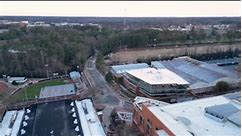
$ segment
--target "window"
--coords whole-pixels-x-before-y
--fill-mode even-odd
[[[150,134],[150,128],[148,124],[147,125],[147,134]]]
[[[143,118],[144,117],[140,116],[140,124],[143,124]]]
[[[151,126],[148,122],[147,124],[147,134],[150,134],[151,132]]]

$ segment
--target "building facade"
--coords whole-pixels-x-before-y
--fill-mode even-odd
[[[172,104],[164,103],[164,102],[142,97],[136,97],[133,106],[133,123],[138,129],[142,135],[149,136],[178,136],[176,135],[184,136],[188,136],[221,135],[228,135],[239,136],[241,132],[241,119],[240,115],[241,111],[240,104],[240,92],[227,96],[219,96],[189,101],[180,103]]]
[[[153,68],[145,68],[147,69],[133,70],[129,71],[125,74],[124,79],[124,83],[125,87],[135,94],[138,95],[143,95],[147,97],[154,97],[167,96],[177,94],[184,94],[186,91],[187,86],[188,88],[188,82],[187,82],[183,79],[174,73],[166,69],[162,69],[158,70]]]

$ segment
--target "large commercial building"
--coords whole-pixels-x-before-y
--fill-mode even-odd
[[[126,88],[127,88],[134,93],[138,95],[144,95],[148,97],[152,97],[167,96],[174,94],[181,94],[185,93],[189,83],[185,80],[173,72],[167,69],[143,68],[144,69],[131,70],[127,71],[127,72],[124,77],[124,84]]]
[[[231,72],[223,68],[218,66],[215,64],[210,64],[190,58],[191,57],[184,56],[186,57],[181,57],[175,58],[171,60],[165,61],[159,61],[151,62],[151,66],[156,68],[159,69],[163,69],[165,68],[170,70],[186,80],[189,84],[189,90],[193,93],[201,93],[205,92],[212,91],[213,86],[215,86],[217,82],[221,81],[225,81],[231,85],[233,87],[240,86],[241,78],[240,79],[240,74]]]
[[[33,105],[24,109],[20,110],[12,110],[5,112],[2,121],[0,121],[0,136],[21,136],[19,135],[27,136],[31,135],[38,136],[104,136],[106,135],[104,130],[95,110],[92,100],[88,98],[80,100],[72,100],[58,101]]]
[[[143,63],[134,64],[118,65],[111,67],[111,71],[115,77],[119,77],[116,79],[124,79],[122,80],[116,80],[122,82],[124,86],[121,85],[122,90],[131,96],[142,96],[159,99],[166,100],[172,99],[178,96],[183,95],[187,93],[191,93],[195,95],[200,94],[209,93],[214,90],[214,86],[220,81],[224,81],[228,83],[232,88],[236,88],[240,87],[241,79],[240,74],[227,70],[215,64],[209,64],[205,62],[199,61],[186,56],[182,57],[175,58],[171,60],[159,61],[152,61],[150,65]]]
[[[142,97],[136,97],[133,106],[133,122],[137,127],[143,135],[148,136],[215,136],[213,135],[222,136],[240,136],[241,132],[241,121],[240,92],[227,96],[219,96],[190,101],[179,103],[174,104],[170,104],[155,100]]]

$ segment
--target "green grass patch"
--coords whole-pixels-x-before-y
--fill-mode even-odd
[[[42,88],[47,86],[51,86],[60,85],[68,84],[71,83],[67,80],[69,79],[54,79],[56,80],[51,80],[38,83],[31,85],[26,88],[25,88],[20,92],[15,95],[17,95],[17,99],[20,100],[21,100],[25,99],[25,92],[26,90],[27,98],[28,99],[35,99],[35,96],[39,97],[39,96],[41,89]]]

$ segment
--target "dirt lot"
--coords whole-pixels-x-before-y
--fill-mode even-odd
[[[5,82],[0,81],[0,95],[7,91],[8,91],[8,84],[4,83]]]
[[[183,47],[175,47],[166,48],[162,47],[158,48],[151,48],[135,49],[113,53],[111,57],[111,61],[115,62],[119,61],[120,63],[135,62],[138,58],[142,58],[142,59],[146,58],[155,57],[163,57],[178,56],[188,54],[203,54],[221,52],[228,51],[230,48],[233,52],[236,49],[241,49],[241,44],[227,44],[221,45],[215,44],[217,45],[211,44],[207,44],[209,45],[199,45],[193,46],[187,47],[189,46]]]

